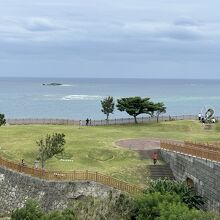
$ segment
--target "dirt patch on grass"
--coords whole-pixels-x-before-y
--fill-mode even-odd
[[[137,151],[145,150],[149,150],[160,149],[160,140],[154,139],[129,139],[125,140],[120,140],[116,142],[116,146],[117,144],[118,146],[132,150],[139,150]]]
[[[156,139],[129,139],[125,140],[120,140],[116,142],[116,145],[130,150],[134,150],[138,152],[140,156],[140,159],[151,159],[153,153],[156,152],[157,152],[159,156],[160,154],[160,140]],[[158,158],[160,161],[160,155],[159,158]]]

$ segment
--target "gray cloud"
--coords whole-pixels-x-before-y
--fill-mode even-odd
[[[198,23],[200,22],[196,21],[190,17],[180,17],[176,19],[174,23],[175,25],[184,26],[197,26],[200,24]]]
[[[128,34],[133,35],[133,36],[138,38],[140,36],[145,37],[145,39],[150,38],[155,40],[162,39],[172,39],[184,41],[185,40],[197,40],[205,38],[206,36],[208,37],[206,32],[202,28],[204,27],[192,26],[185,26],[175,25],[172,23],[147,22],[143,22],[141,23],[133,23],[125,25],[125,30]]]
[[[58,70],[65,69],[66,75],[73,70],[86,76],[100,76],[100,72],[109,77],[114,72],[116,76],[129,74],[133,76],[151,76],[150,74],[161,76],[163,71],[170,76],[178,75],[178,67],[180,74],[185,70],[192,74],[199,71],[199,65],[201,61],[201,72],[210,68],[213,73],[212,77],[216,76],[216,71],[212,68],[217,66],[217,61],[220,57],[220,16],[217,9],[220,5],[219,1],[215,0],[211,4],[204,0],[197,0],[193,1],[188,0],[180,1],[169,0],[145,1],[119,0],[115,2],[108,0],[96,0],[92,1],[86,0],[79,1],[63,0],[40,0],[36,1],[30,0],[9,0],[0,3],[0,60],[2,69],[0,75],[9,74],[21,75],[24,69],[28,66],[28,73],[36,73],[36,69],[44,75],[52,71],[59,75]]]
[[[183,28],[174,28],[172,27],[164,31],[158,33],[158,36],[162,38],[171,38],[171,39],[187,41],[192,40],[199,40],[204,39],[205,35],[203,32],[195,29]]]

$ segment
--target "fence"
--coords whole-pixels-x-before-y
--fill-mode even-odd
[[[205,143],[193,142],[185,141],[184,144],[186,146],[192,146],[197,148],[209,150],[214,151],[220,152],[220,143]]]
[[[7,123],[13,125],[22,125],[41,124],[62,125],[69,125],[86,126],[86,120],[80,120],[60,119],[36,119],[26,118],[24,119],[7,119]],[[134,124],[134,118],[119,118],[119,119],[99,120],[93,120],[89,121],[88,125],[91,126],[100,126],[115,125],[130,124]],[[197,116],[193,115],[182,115],[180,116],[161,116],[159,117],[159,121],[184,120],[193,120],[197,118]],[[138,123],[142,123],[153,122],[157,121],[157,117],[138,117],[137,120]]]
[[[198,157],[211,160],[214,161],[220,162],[220,149],[217,149],[217,145],[206,144],[198,143],[187,142],[179,143],[174,142],[170,141],[161,141],[161,148],[167,150],[169,150]]]
[[[41,169],[37,169],[17,163],[8,160],[0,157],[0,166],[3,167],[22,173],[35,177],[36,177],[47,180],[60,181],[77,181],[81,180],[88,181],[94,181],[120,190],[123,191],[130,193],[138,193],[143,191],[144,190],[140,187],[135,185],[129,184],[123,181],[118,180],[114,178],[97,172],[85,171],[70,171],[66,172],[60,171],[50,171]]]

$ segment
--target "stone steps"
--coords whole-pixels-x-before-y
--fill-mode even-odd
[[[151,179],[155,180],[160,178],[163,179],[167,178],[168,179],[172,179],[170,180],[174,179],[174,177],[172,171],[169,166],[168,164],[164,165],[149,165],[150,177]]]

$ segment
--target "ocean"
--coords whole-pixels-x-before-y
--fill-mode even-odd
[[[101,111],[100,101],[107,96],[113,96],[115,100],[122,97],[138,96],[145,97],[150,97],[153,102],[164,102],[167,107],[167,111],[166,115],[188,115],[190,114],[197,115],[202,109],[211,107],[215,110],[215,114],[218,115],[220,108],[220,80],[203,80],[181,79],[112,79],[78,78],[65,79],[59,78],[0,78],[0,113],[4,113],[7,118],[49,118],[72,119],[86,119],[87,117],[93,119],[104,119],[105,115]],[[109,117],[111,118],[130,117],[126,114],[115,110],[114,114]],[[61,83],[61,86],[44,86],[43,83]]]

